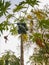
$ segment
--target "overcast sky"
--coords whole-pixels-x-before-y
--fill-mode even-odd
[[[19,56],[20,54],[20,47],[17,46],[20,46],[20,38],[19,40],[17,36],[13,36],[9,35],[8,38],[7,44],[6,42],[5,44],[4,35],[7,35],[9,33],[5,31],[3,36],[0,37],[0,54],[6,50],[11,50],[17,53],[15,54]],[[17,4],[21,1],[23,0],[4,0],[7,1],[11,1],[12,5],[11,7],[14,7],[14,3],[15,5],[17,2]],[[42,7],[46,4],[49,4],[49,0],[41,0],[42,4],[41,2],[40,7],[40,8],[44,8]],[[27,59],[26,57],[30,55],[31,53],[32,51],[33,53],[33,48],[31,51],[29,48],[28,52],[29,50],[28,55],[27,53],[26,55],[27,51],[25,52],[26,56],[25,56],[26,59],[24,60],[28,60]],[[19,48],[19,53],[18,51]],[[0,20],[1,20],[1,19],[0,18]],[[34,48],[34,45],[33,46]],[[39,0],[39,1],[40,1],[40,0]],[[26,61],[25,61],[25,62],[26,62]]]

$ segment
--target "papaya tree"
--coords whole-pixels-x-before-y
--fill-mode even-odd
[[[9,2],[4,2],[4,0],[3,1],[1,0],[1,6],[0,9],[1,9],[1,16],[3,16],[4,13],[6,15],[6,20],[1,23],[0,24],[1,27],[0,28],[0,30],[2,34],[3,30],[10,30],[10,31],[12,35],[15,35],[15,34],[19,33],[21,38],[21,65],[24,65],[24,58],[23,58],[23,54],[24,52],[23,52],[23,43],[24,43],[24,41],[26,41],[28,37],[27,37],[27,31],[28,31],[28,29],[26,24],[27,22],[26,22],[29,18],[31,18],[31,23],[30,23],[32,25],[33,22],[32,22],[32,17],[30,15],[27,16],[27,18],[20,16],[18,19],[15,17],[15,12],[17,12],[17,13],[20,12],[22,9],[26,9],[26,11],[25,12],[24,11],[22,11],[23,12],[25,13],[25,15],[27,15],[26,13],[27,13],[27,9],[29,8],[24,5],[32,6],[31,7],[34,7],[34,5],[38,5],[38,1],[37,0],[34,0],[32,1],[32,0],[26,0],[26,1],[23,1],[19,3],[18,5],[16,4],[16,7],[13,9],[13,14],[8,14],[6,15],[6,12],[9,13],[7,12],[8,7],[10,6],[10,3]],[[9,19],[12,18],[12,17],[15,18],[14,23],[11,22],[9,22]],[[7,36],[4,36],[5,42],[9,39],[7,38],[8,37],[8,35]],[[18,26],[18,29],[17,29],[17,26]],[[15,24],[17,25],[15,26]],[[32,28],[31,28],[32,31]],[[7,4],[7,3],[9,3]],[[4,4],[2,5],[2,4]],[[6,9],[4,10],[4,9]],[[20,21],[18,22],[18,21]],[[4,5],[5,4],[5,5]],[[28,18],[28,19],[27,19]],[[25,40],[24,40],[25,39]]]
[[[18,5],[16,3],[15,8],[13,9],[13,14],[9,14],[6,16],[6,20],[4,22],[0,23],[0,25],[1,27],[0,27],[0,31],[3,32],[3,30],[10,30],[10,31],[12,35],[15,35],[15,34],[20,34],[20,38],[21,38],[21,56],[20,57],[21,57],[21,65],[24,65],[24,56],[23,55],[24,55],[24,51],[23,51],[23,43],[25,43],[25,41],[29,39],[29,42],[31,40],[32,42],[35,42],[40,48],[46,48],[46,52],[49,53],[49,51],[47,50],[48,49],[48,41],[49,39],[48,38],[49,36],[48,36],[49,35],[48,32],[49,32],[49,19],[48,19],[49,16],[48,15],[49,12],[46,11],[45,10],[37,9],[34,8],[35,5],[38,5],[38,3],[39,1],[36,0],[26,0],[26,1],[23,1],[19,3]],[[27,13],[28,10],[30,5],[32,7],[32,9],[30,13]],[[16,18],[15,13],[20,13],[19,18]],[[14,18],[14,20],[13,23],[9,21],[11,18]],[[7,38],[8,36],[4,36],[5,41],[7,41],[9,39]],[[21,15],[22,12],[24,14],[24,16]],[[28,6],[26,6],[27,4]],[[8,7],[6,8],[7,9]],[[27,25],[28,25],[28,28]],[[4,2],[4,0],[3,1]],[[5,11],[6,12],[6,10]],[[32,13],[30,14],[30,13]],[[2,15],[4,15],[2,14]],[[27,35],[29,35],[27,36]],[[2,2],[2,1],[1,1]],[[3,6],[4,6],[4,5]],[[0,8],[1,8],[1,7]],[[23,10],[24,9],[24,10]],[[2,10],[1,10],[2,11]],[[28,37],[29,37],[29,38]],[[28,38],[28,39],[27,39]]]

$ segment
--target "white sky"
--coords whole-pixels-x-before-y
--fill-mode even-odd
[[[8,38],[8,40],[6,44],[5,41],[3,37],[5,37],[3,36],[9,34],[7,33],[9,32],[4,32],[4,35],[3,34],[0,38],[0,56],[1,54],[1,53],[5,51],[6,50],[13,50],[11,51],[16,52],[14,53],[18,56],[20,56],[20,47],[17,46],[20,46],[20,39],[18,39],[18,36],[13,36],[9,35]],[[25,65],[26,65],[26,61],[28,60],[29,56],[29,54],[30,56],[33,51],[33,49],[35,45],[34,44],[32,49],[31,47],[28,51],[26,49],[24,55],[25,53]],[[49,0],[41,0],[42,4],[41,2],[40,7],[40,8],[44,8],[42,7],[46,4],[49,4]],[[8,0],[9,1],[13,2],[12,3],[12,4],[16,3],[18,3],[23,0]],[[0,20],[2,20],[1,17]],[[29,63],[28,65],[30,65]],[[14,5],[12,5],[12,6],[13,6]],[[6,0],[6,1],[7,1],[7,0]],[[39,0],[39,1],[40,1],[40,0]]]

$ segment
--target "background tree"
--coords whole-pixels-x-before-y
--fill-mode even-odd
[[[8,51],[6,52],[4,52],[6,53],[1,56],[3,57],[0,57],[0,65],[10,65],[8,64],[13,65],[20,65],[20,59],[16,57],[13,53],[14,52]]]
[[[49,61],[49,40],[48,42],[49,38],[48,39],[49,35],[49,30],[48,32],[49,28],[49,18],[48,13],[49,15],[48,11],[47,12],[44,8],[43,10],[38,10],[34,12],[36,14],[38,22],[36,28],[37,26],[37,32],[33,34],[34,35],[30,38],[33,39],[38,46],[38,51],[36,52],[31,56],[32,62],[35,61],[35,63],[41,63],[39,64],[43,65],[43,61],[45,64],[46,65],[48,65],[49,64],[48,59]],[[45,9],[49,10],[47,8]],[[43,13],[43,14],[42,15],[42,13]],[[45,14],[44,15],[44,13],[45,13]],[[46,16],[45,17],[45,15],[46,15]],[[47,38],[47,36],[48,36],[48,37]],[[37,50],[37,49],[36,48],[36,50]]]

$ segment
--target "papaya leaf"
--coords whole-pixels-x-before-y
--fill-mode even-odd
[[[13,14],[9,14],[7,17],[7,19],[11,19],[9,18],[14,17],[14,15]]]
[[[13,12],[17,12],[24,8],[27,8],[21,5],[16,5],[16,6],[13,10]]]
[[[40,1],[34,0],[26,0],[27,4],[31,5],[33,8],[34,5],[38,5],[38,2]]]
[[[9,11],[6,10],[8,10],[10,5],[11,5],[10,1],[4,2],[6,1],[2,0],[0,2],[0,17],[4,15],[7,15],[5,14]]]
[[[39,21],[39,27],[46,28],[44,29],[49,29],[49,20],[44,20],[46,19]]]
[[[23,2],[20,2],[19,6],[27,3],[25,1],[21,1]]]
[[[13,35],[17,35],[18,31],[17,30],[17,26],[16,28],[13,24],[10,30],[11,34]]]

